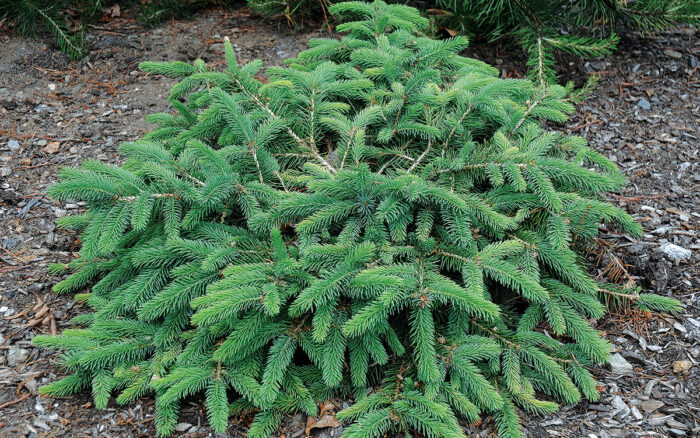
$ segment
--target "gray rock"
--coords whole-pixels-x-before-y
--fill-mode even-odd
[[[618,353],[616,353],[610,357],[610,363],[611,371],[616,373],[625,374],[633,372],[633,366],[624,358]]]
[[[664,52],[666,55],[676,59],[681,59],[684,57],[683,56],[680,52],[670,49],[665,49]]]
[[[179,423],[175,426],[175,430],[179,432],[185,432],[189,430],[192,426],[192,424],[188,423]]]
[[[18,141],[14,139],[10,139],[7,144],[10,150],[16,150],[20,148],[19,142]]]
[[[9,366],[13,367],[25,362],[29,356],[29,351],[27,350],[13,345],[9,347],[7,355],[7,361]]]
[[[667,242],[660,246],[658,250],[665,254],[670,259],[676,263],[678,263],[683,260],[688,259],[692,255],[692,251],[674,244]]]
[[[637,106],[644,110],[649,110],[651,107],[651,105],[649,101],[645,99],[641,98],[637,103]]]
[[[22,242],[20,239],[16,238],[6,238],[8,239],[4,239],[0,242],[0,246],[4,248],[9,250],[15,247],[21,243]]]

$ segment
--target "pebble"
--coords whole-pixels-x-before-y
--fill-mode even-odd
[[[610,359],[610,363],[611,371],[616,373],[625,374],[633,372],[633,366],[624,358],[618,353],[614,353]]]
[[[688,360],[683,360],[679,361],[676,361],[673,366],[673,371],[675,374],[679,374],[686,373],[692,368],[693,364]]]
[[[681,59],[684,57],[683,56],[680,52],[670,49],[665,49],[664,52],[666,55],[676,59]]]
[[[7,144],[10,150],[16,150],[20,148],[19,142],[18,141],[14,139],[10,139]]]
[[[179,432],[185,432],[189,430],[192,426],[192,424],[188,423],[179,423],[175,426],[175,430]]]
[[[29,356],[29,351],[14,345],[9,347],[7,355],[7,361],[9,366],[13,367],[25,362]]]
[[[660,246],[657,250],[662,252],[666,255],[673,261],[678,263],[683,260],[688,259],[692,255],[692,251],[674,244],[667,242]]]
[[[651,107],[651,105],[649,101],[645,99],[641,98],[637,103],[637,106],[644,110],[649,110]]]

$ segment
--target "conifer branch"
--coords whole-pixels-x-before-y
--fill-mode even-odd
[[[232,46],[224,42],[228,72],[215,72],[202,63],[143,63],[143,69],[180,79],[171,92],[174,113],[148,117],[158,126],[143,140],[123,145],[124,167],[88,160],[78,169],[66,168],[48,192],[55,200],[86,203],[85,213],[60,222],[81,231],[81,257],[52,271],[72,273],[53,288],[61,294],[92,288],[79,298],[95,310],[79,318],[85,328],[67,330],[58,336],[36,336],[33,343],[64,352],[70,376],[40,389],[45,394],[61,396],[88,389],[101,408],[114,393],[120,403],[154,395],[157,433],[173,434],[181,400],[202,395],[210,423],[216,432],[225,431],[230,414],[257,410],[247,436],[263,438],[276,432],[284,415],[299,411],[316,416],[318,401],[356,394],[355,403],[336,416],[347,423],[345,438],[380,438],[391,429],[435,437],[463,436],[458,418],[474,421],[481,412],[493,416],[503,438],[519,437],[521,429],[517,408],[553,410],[555,404],[536,399],[539,391],[567,404],[597,397],[594,379],[584,366],[607,361],[611,347],[588,322],[604,315],[606,305],[633,305],[647,311],[679,311],[679,303],[668,298],[596,284],[577,258],[578,243],[595,240],[600,222],[613,222],[633,236],[642,232],[629,215],[596,197],[624,183],[614,164],[587,147],[582,139],[544,131],[544,120],[561,121],[570,108],[565,89],[550,84],[545,90],[526,81],[502,81],[485,64],[459,56],[465,39],[431,40],[422,33],[428,23],[416,9],[377,1],[334,4],[330,12],[355,20],[338,26],[344,39],[316,40],[287,67],[269,68],[267,85],[256,80],[259,62],[239,67]]]
[[[432,139],[428,139],[427,144],[427,146],[423,153],[417,158],[409,168],[407,171],[409,173],[417,167],[425,156],[431,151],[432,141]]]

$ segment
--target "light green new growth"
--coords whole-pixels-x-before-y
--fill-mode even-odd
[[[583,139],[543,130],[541,121],[563,122],[572,108],[560,86],[536,87],[527,80],[501,80],[489,65],[457,55],[467,44],[461,37],[436,42],[420,34],[427,22],[415,9],[378,2],[339,3],[331,11],[352,20],[338,26],[345,38],[316,40],[285,68],[268,68],[268,82],[257,80],[260,62],[238,66],[231,45],[226,42],[227,71],[216,72],[202,63],[143,63],[143,70],[180,79],[169,96],[176,114],[154,114],[147,119],[159,126],[140,140],[120,148],[128,161],[121,167],[88,160],[81,169],[63,169],[62,180],[48,191],[54,199],[86,201],[86,212],[61,224],[82,230],[82,255],[66,267],[74,273],[54,287],[59,294],[92,288],[78,297],[95,310],[76,319],[84,327],[34,339],[35,344],[64,351],[60,363],[71,375],[40,389],[44,395],[59,396],[92,389],[97,408],[104,408],[112,396],[120,404],[155,395],[157,432],[166,436],[174,432],[181,400],[197,393],[203,398],[210,423],[217,432],[225,431],[229,416],[248,411],[256,414],[247,436],[264,438],[276,431],[284,414],[300,411],[315,416],[318,402],[335,396],[355,401],[337,417],[348,422],[345,437],[379,437],[389,430],[414,430],[430,437],[463,437],[459,422],[492,415],[502,437],[521,437],[520,412],[553,412],[557,404],[536,398],[543,393],[566,404],[599,397],[588,367],[607,361],[611,349],[586,320],[605,314],[600,298],[610,295],[590,277],[576,252],[598,233],[598,223],[607,222],[636,237],[642,230],[627,214],[597,196],[624,186],[624,179],[611,162],[587,147]],[[615,292],[616,298],[640,301],[649,310],[674,310],[678,304],[665,298]]]

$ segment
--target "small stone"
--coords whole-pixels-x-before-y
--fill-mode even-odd
[[[175,430],[179,432],[183,433],[189,430],[192,426],[192,424],[188,423],[179,423],[175,426]]]
[[[682,374],[686,373],[690,370],[693,365],[689,360],[684,360],[680,361],[676,361],[673,366],[673,372],[676,374]]]
[[[46,153],[47,154],[54,154],[59,151],[60,146],[60,142],[49,142],[43,149],[42,147],[42,152]]]
[[[611,371],[616,373],[623,374],[631,373],[633,370],[633,366],[624,358],[618,353],[616,353],[610,357],[610,363]]]
[[[18,141],[14,139],[10,139],[7,144],[10,150],[15,150],[19,149],[20,146]]]
[[[56,85],[52,83],[50,83],[49,82],[48,87],[50,91],[55,91],[56,87]]]
[[[667,242],[659,247],[658,250],[662,252],[666,255],[673,261],[677,263],[683,260],[688,259],[692,255],[692,251],[674,244]]]
[[[651,105],[648,100],[642,98],[637,102],[637,106],[644,110],[649,110],[651,107]]]
[[[664,403],[660,401],[656,400],[649,400],[639,404],[638,407],[645,412],[650,413],[655,411],[664,406]]]
[[[28,359],[29,355],[29,351],[27,350],[13,345],[9,347],[7,355],[7,361],[9,366],[13,367],[23,363]]]
[[[681,59],[684,57],[683,56],[680,52],[673,50],[669,49],[665,49],[664,52],[666,55],[676,59]]]
[[[3,167],[1,168],[0,169],[0,176],[5,177],[7,177],[11,175],[12,173],[12,169],[9,167]]]

